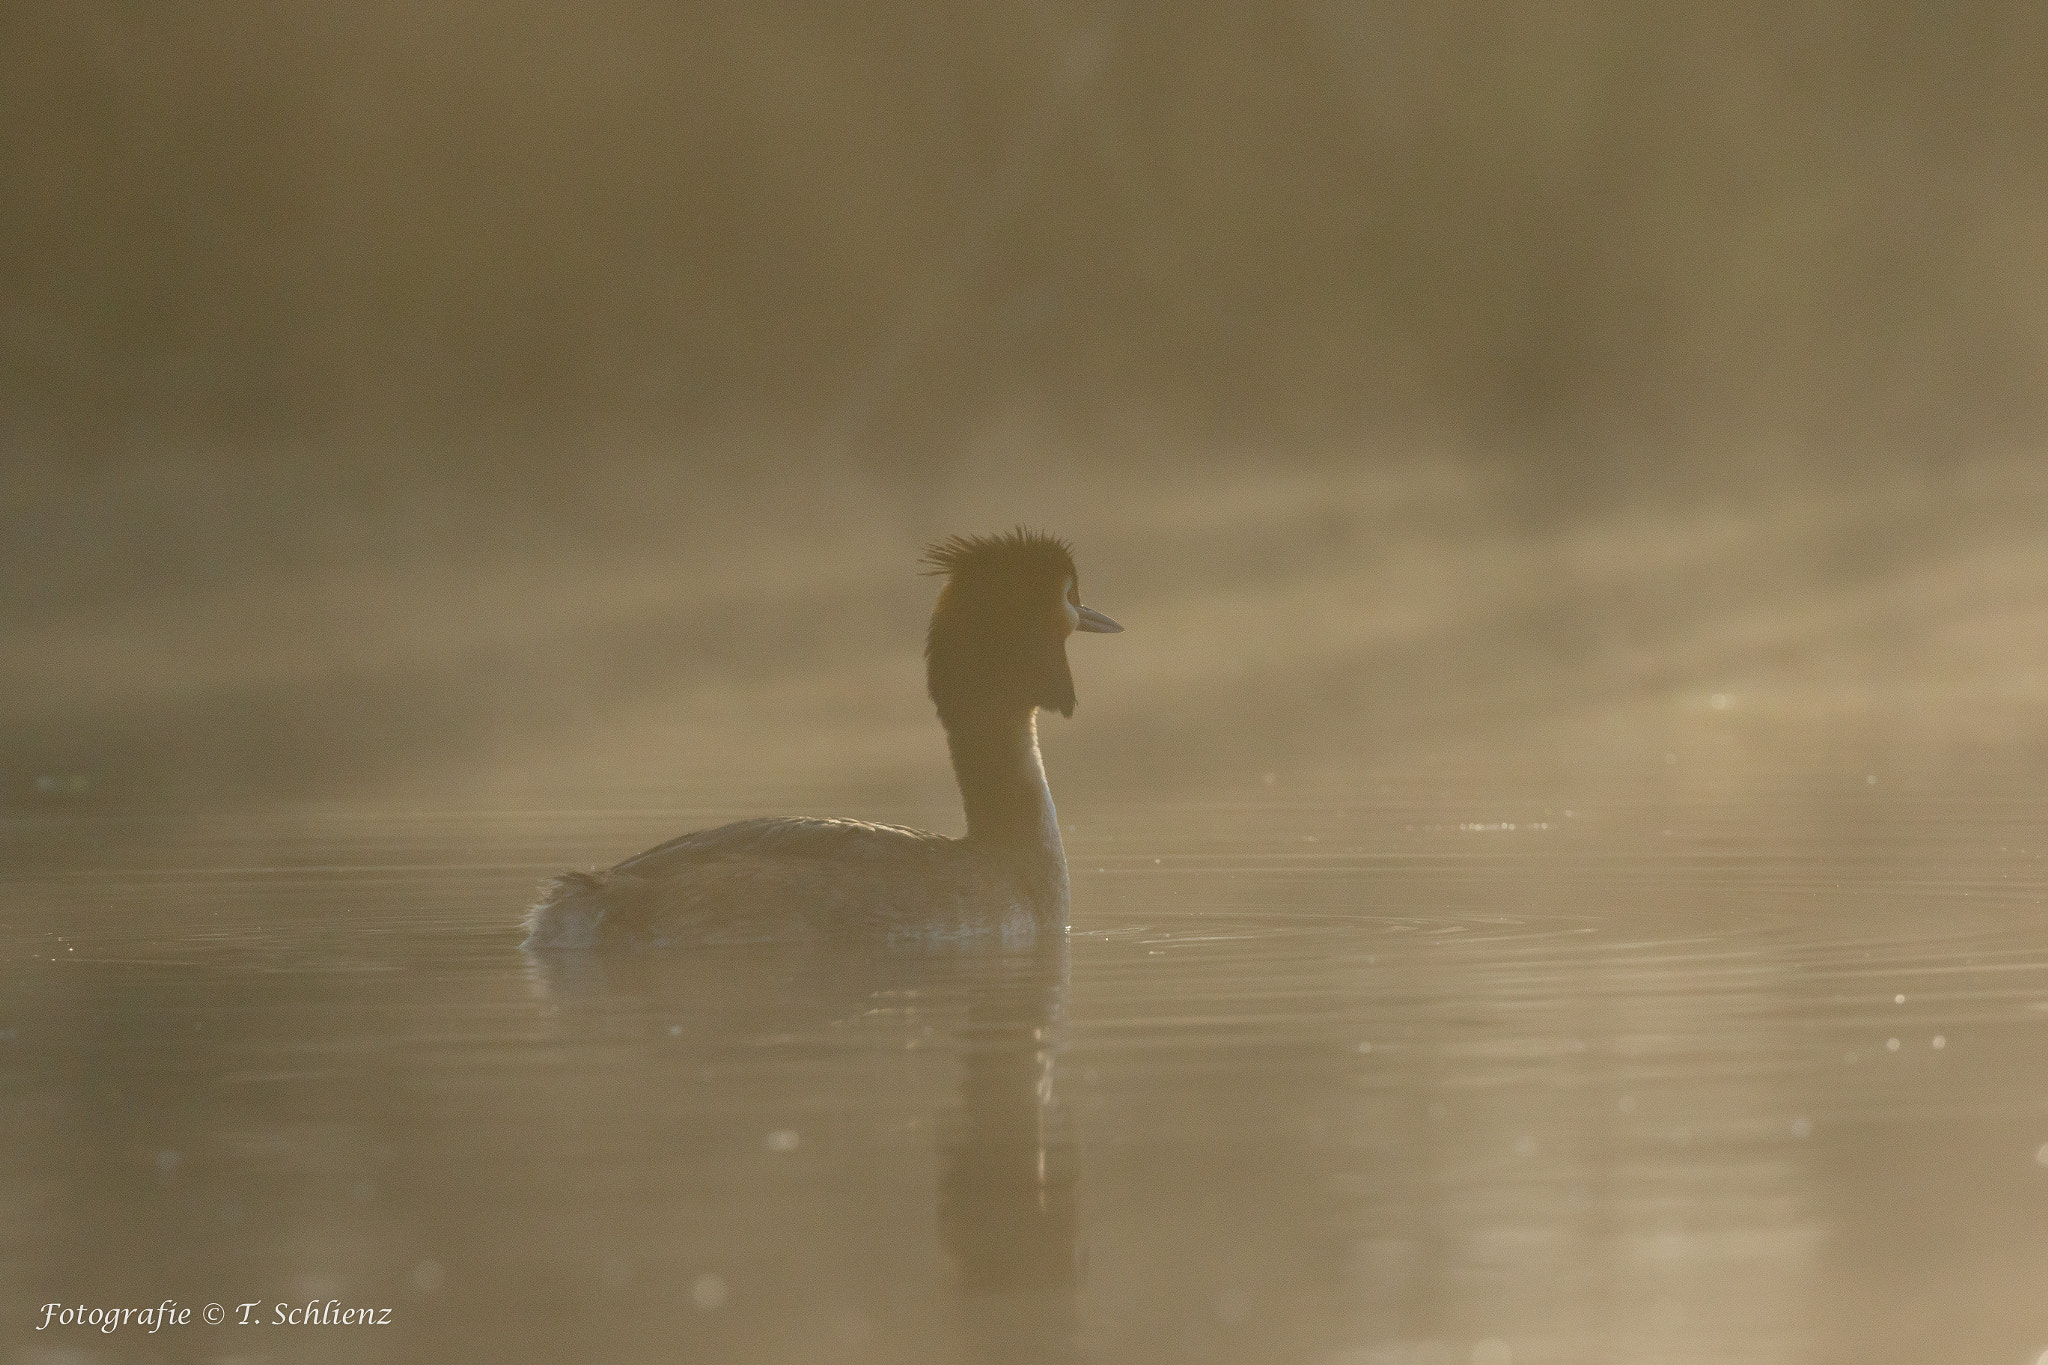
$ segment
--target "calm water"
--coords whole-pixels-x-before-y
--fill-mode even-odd
[[[1475,795],[1451,779],[1336,799],[1071,811],[1077,930],[1064,954],[742,951],[542,962],[521,954],[511,922],[540,873],[610,858],[734,811],[274,813],[259,821],[154,820],[59,806],[7,826],[0,987],[0,1327],[8,1360],[1297,1361],[1312,1365],[1685,1361],[2033,1361],[2048,1345],[2048,924],[2037,783],[1976,755],[1906,773],[1853,771],[1647,796]],[[40,1304],[143,1305],[390,1308],[390,1324],[36,1330]]]

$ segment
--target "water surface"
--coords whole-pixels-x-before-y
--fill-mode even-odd
[[[1242,802],[1069,809],[1077,926],[1065,951],[772,949],[540,960],[521,953],[511,923],[537,876],[745,811],[292,809],[227,820],[52,806],[8,825],[0,1015],[5,1344],[20,1362],[166,1360],[1244,1361],[1363,1362],[2033,1361],[2048,1329],[2048,920],[2032,767],[1982,750],[1879,775],[1833,762],[1730,785],[1488,784],[1445,772],[1298,797],[1282,782]],[[391,1307],[392,1325],[36,1331],[38,1304],[149,1305],[160,1301]]]

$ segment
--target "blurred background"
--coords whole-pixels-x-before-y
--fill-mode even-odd
[[[1189,790],[1583,723],[1589,711],[1836,713],[1939,698],[1951,718],[2032,716],[2048,637],[2037,444],[2048,416],[2048,19],[2035,5],[1331,3],[863,6],[476,3],[148,5],[10,4],[0,21],[0,780],[9,800],[263,798],[372,792],[745,792],[794,773],[890,799],[947,801],[941,745],[920,692],[921,542],[1029,520],[1075,538],[1088,595],[1134,629],[1078,656],[1086,745],[1053,735],[1057,779],[1078,791]]]
[[[2048,703],[2048,6],[2014,3],[1333,0],[819,5],[500,0],[11,0],[0,7],[0,1304],[10,1363],[274,1358],[1425,1363],[2047,1360],[2048,982],[2041,833]],[[728,818],[805,811],[961,827],[919,655],[935,585],[916,569],[929,540],[1023,523],[1073,539],[1085,598],[1129,629],[1071,643],[1080,709],[1043,732],[1074,874],[1073,966],[802,952],[544,962],[515,947],[535,881]],[[34,1305],[157,1301],[398,1304],[389,1337],[38,1333]]]

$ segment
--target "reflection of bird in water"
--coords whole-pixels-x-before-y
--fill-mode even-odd
[[[1054,1035],[1066,980],[1065,947],[1061,944],[1040,949],[1029,963],[1010,963],[1005,977],[988,981],[975,997],[963,1032],[964,1060],[958,1133],[948,1147],[940,1200],[941,1236],[959,1264],[964,1286],[971,1290],[1053,1289],[1073,1284],[1076,1274],[1076,1182],[1072,1140],[1057,1130],[1053,1090]]]
[[[1070,548],[1052,537],[1019,530],[1004,536],[948,539],[928,549],[924,561],[947,579],[933,611],[926,650],[929,691],[946,734],[969,826],[963,839],[849,820],[782,818],[750,820],[678,837],[601,872],[567,874],[552,880],[529,916],[529,948],[559,948],[625,944],[710,943],[830,935],[930,938],[993,931],[1006,941],[1029,941],[1042,929],[1065,930],[1069,898],[1068,873],[1035,733],[1038,709],[1071,715],[1076,699],[1064,647],[1072,632],[1114,633],[1122,627],[1081,603]]]
[[[986,1362],[1049,1365],[1078,1359],[1077,1287],[1082,1264],[1078,1150],[1055,1095],[1055,1061],[1068,977],[1067,946],[1063,939],[982,964],[961,1035],[963,1058],[959,1103],[943,1153],[938,1215],[940,1240],[956,1264],[964,1294],[957,1305],[961,1323]]]
[[[573,1144],[586,1161],[556,1172],[575,1208],[589,1208],[588,1169],[631,1174],[619,1188],[660,1211],[648,1222],[606,1216],[589,1224],[601,1253],[654,1263],[682,1245],[715,1251],[715,1265],[746,1293],[725,1311],[726,1343],[774,1340],[778,1357],[831,1358],[827,1335],[857,1321],[870,1360],[965,1359],[992,1365],[1068,1365],[1081,1360],[1080,1279],[1084,1264],[1079,1141],[1060,1097],[1070,945],[1060,934],[1014,948],[992,938],[879,945],[782,942],[641,953],[545,953],[526,958],[551,1040],[572,1050],[583,1103],[545,1107],[543,1151]],[[798,1156],[730,1162],[732,1134],[771,1134],[797,1115]],[[858,1083],[820,1087],[817,1062],[829,1056],[854,1069]],[[715,1216],[719,1208],[747,1210],[736,1223]],[[936,1157],[936,1201],[924,1182]],[[792,1350],[809,1332],[821,1349]],[[802,1180],[782,1163],[802,1160]]]

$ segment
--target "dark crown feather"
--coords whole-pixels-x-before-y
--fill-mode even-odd
[[[951,535],[926,547],[920,559],[927,576],[958,577],[994,563],[1018,563],[1035,561],[1073,572],[1072,547],[1066,540],[1046,533],[1034,531],[1020,525],[1010,532],[977,536]]]

